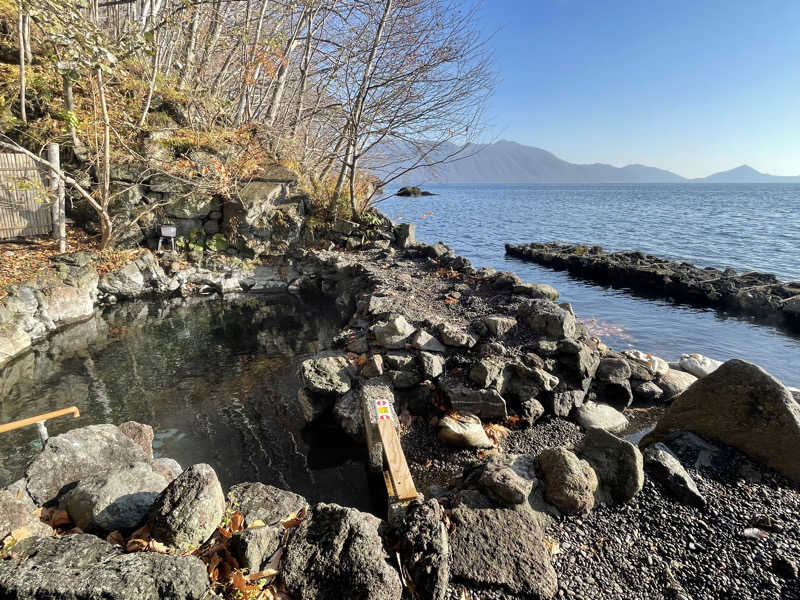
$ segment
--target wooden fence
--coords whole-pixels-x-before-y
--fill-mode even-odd
[[[4,239],[53,233],[54,237],[60,240],[60,250],[64,251],[64,231],[63,184],[42,165],[22,153],[0,153],[0,239]],[[50,144],[48,151],[48,161],[60,170],[58,144]]]

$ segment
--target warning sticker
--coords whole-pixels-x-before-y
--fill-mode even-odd
[[[391,405],[389,400],[385,399],[375,399],[375,404],[377,415],[377,420],[391,420]]]

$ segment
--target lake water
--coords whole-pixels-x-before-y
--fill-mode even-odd
[[[302,494],[311,502],[328,501],[372,511],[381,502],[364,464],[363,445],[354,443],[333,423],[307,424],[297,397],[299,383],[297,371],[301,361],[329,345],[338,328],[338,317],[329,306],[307,306],[287,297],[226,302],[199,298],[166,302],[127,302],[111,308],[85,322],[61,331],[0,371],[0,424],[74,404],[80,409],[80,418],[62,417],[47,423],[51,437],[78,426],[134,420],[152,425],[155,431],[154,454],[177,459],[184,468],[201,461],[215,468],[224,489],[240,481],[260,481]],[[0,488],[22,476],[27,465],[41,447],[34,426],[0,435]]]
[[[800,184],[736,185],[689,184],[569,185],[431,185],[424,188],[439,195],[412,199],[393,197],[379,204],[380,209],[396,222],[411,222],[417,225],[417,239],[427,242],[443,241],[477,265],[515,272],[524,280],[551,284],[561,292],[563,300],[571,302],[579,316],[615,349],[636,348],[676,361],[682,353],[697,352],[722,360],[737,357],[757,363],[790,385],[800,386],[800,337],[711,309],[701,309],[638,297],[623,290],[586,283],[564,272],[555,271],[505,256],[504,243],[556,242],[601,245],[608,250],[640,250],[647,253],[706,266],[776,273],[782,280],[800,280]]]

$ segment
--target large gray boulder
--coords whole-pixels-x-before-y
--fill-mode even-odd
[[[579,453],[592,467],[597,475],[603,500],[619,503],[627,502],[642,489],[644,481],[643,458],[638,448],[629,442],[617,437],[611,433],[599,428],[590,428],[585,436]]]
[[[120,432],[127,436],[140,445],[149,459],[153,459],[153,449],[152,445],[154,438],[154,431],[151,425],[143,424],[133,421],[128,421],[120,424],[119,427]]]
[[[518,317],[522,320],[536,333],[555,338],[574,338],[576,331],[576,320],[574,314],[570,311],[549,300],[537,299],[522,304],[518,310]]]
[[[756,458],[795,481],[800,483],[800,407],[791,394],[777,379],[756,365],[739,359],[731,359],[693,385],[675,399],[653,431],[640,441],[642,447],[664,439],[671,432],[682,430],[692,431],[704,437],[728,444]]]
[[[618,432],[624,430],[628,425],[628,419],[624,414],[613,407],[609,405],[592,401],[587,401],[575,410],[575,421],[580,425],[586,429],[595,427],[607,430],[613,432]]]
[[[306,600],[339,600],[346,597],[355,600],[400,600],[403,590],[399,575],[389,563],[389,559],[379,532],[385,525],[381,520],[370,514],[332,504],[320,504],[314,506],[306,517],[295,530],[285,551],[281,577],[291,595]]]
[[[163,475],[154,471],[150,463],[138,462],[91,475],[81,480],[63,499],[63,504],[76,526],[83,530],[99,530],[108,532],[116,530],[133,530],[144,522],[154,501],[169,483]]]
[[[122,298],[136,298],[144,295],[167,292],[170,288],[170,281],[154,256],[149,250],[145,250],[140,257],[117,270],[106,273],[99,277],[98,287],[101,291]]]
[[[392,317],[388,321],[379,323],[373,326],[371,330],[375,338],[377,345],[389,349],[399,349],[404,348],[410,337],[415,332],[415,328],[402,315]]]
[[[496,455],[489,458],[483,466],[477,482],[479,487],[489,496],[502,505],[513,506],[526,503],[533,489],[534,481],[519,475],[510,466],[511,460],[503,459]]]
[[[348,368],[349,364],[347,357],[344,353],[329,352],[314,358],[303,361],[300,368],[300,376],[304,387],[314,392],[324,394],[343,394],[349,391],[351,386],[351,380]]]
[[[674,454],[661,442],[649,445],[643,452],[645,468],[651,475],[665,486],[669,492],[682,502],[702,508],[706,505],[705,499],[698,489],[695,482]]]
[[[516,597],[538,600],[552,598],[557,590],[557,578],[544,543],[541,527],[528,512],[522,513],[506,509],[471,509],[462,505],[453,510],[450,517],[453,529],[450,535],[450,571],[451,581],[475,587],[501,590]]]
[[[200,545],[209,538],[221,521],[225,508],[225,498],[216,474],[208,464],[196,464],[183,471],[156,499],[149,512],[148,522],[152,537],[165,544],[183,550]]]
[[[92,535],[78,534],[59,537],[29,538],[14,546],[13,556],[0,562],[0,597],[19,600],[196,600],[209,597],[209,583],[206,566],[200,559],[192,556],[172,556],[150,552],[124,553],[123,549]]]
[[[670,368],[667,372],[659,376],[655,383],[664,391],[661,400],[667,401],[672,399],[683,392],[691,386],[698,379],[693,375],[683,371]]]
[[[308,505],[306,499],[298,494],[258,482],[236,484],[230,488],[227,498],[229,507],[233,510],[239,511],[244,515],[246,527],[257,521],[261,521],[266,525],[274,525],[293,514],[299,512]]]
[[[48,439],[43,450],[26,469],[27,491],[39,506],[57,497],[60,491],[65,487],[91,475],[114,467],[147,460],[147,455],[141,446],[113,425],[101,424],[75,429]]]
[[[251,573],[256,573],[266,567],[272,555],[280,548],[285,531],[284,526],[279,525],[249,527],[233,535],[230,541],[230,551],[243,569],[247,569]]]
[[[579,459],[572,451],[564,447],[547,448],[538,455],[538,462],[545,479],[545,499],[565,513],[577,514],[590,512],[594,506],[594,495],[599,483],[597,477],[591,466],[587,461]]]

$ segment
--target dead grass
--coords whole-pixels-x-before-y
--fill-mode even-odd
[[[7,295],[6,289],[9,285],[33,279],[47,267],[53,258],[59,254],[57,241],[48,236],[36,236],[20,240],[8,240],[0,241],[0,300]],[[90,237],[82,229],[67,227],[67,252],[88,251],[95,255],[97,271],[101,274],[120,268],[141,255],[143,249],[123,250],[106,250],[101,252],[97,251],[97,238]]]

